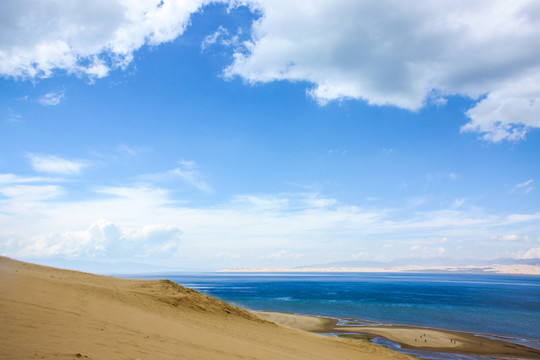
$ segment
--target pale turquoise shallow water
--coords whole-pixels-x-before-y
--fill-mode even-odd
[[[295,273],[209,273],[165,274],[138,277],[143,278],[165,278],[247,309],[289,312],[332,317],[342,319],[361,319],[387,324],[401,324],[462,331],[508,337],[512,341],[540,349],[540,277],[523,276],[454,274],[322,273],[299,274]],[[437,359],[445,358],[434,355],[426,358]],[[450,357],[454,359],[467,359],[467,357]],[[387,343],[390,348],[396,345]]]

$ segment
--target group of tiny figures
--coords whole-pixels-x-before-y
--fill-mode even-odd
[[[425,343],[427,343],[427,338],[425,337],[427,337],[425,333],[424,334],[419,336],[420,340],[421,339],[423,338]],[[450,342],[454,344],[457,344],[456,341],[457,340],[451,339],[450,338]],[[414,341],[417,342],[417,338],[415,338]]]
[[[426,335],[427,334],[424,334],[419,336],[421,340],[423,337],[424,339],[424,341],[427,342]],[[417,340],[415,337],[415,342],[417,342]]]

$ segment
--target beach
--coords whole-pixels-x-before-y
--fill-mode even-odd
[[[343,324],[334,319],[301,315],[270,312],[250,312],[228,304],[167,280],[130,280],[40,266],[0,257],[0,359],[233,359],[241,358],[264,359],[319,359],[404,360],[413,358],[363,340],[366,334],[383,337],[399,343],[404,347],[506,358],[539,359],[540,351],[516,345],[463,333],[421,328],[392,326],[360,326],[354,323]],[[345,336],[327,336],[328,333]]]
[[[521,358],[540,359],[540,350],[533,349],[523,346],[470,333],[443,330],[409,326],[387,325],[372,326],[348,324],[342,324],[336,319],[321,317],[273,312],[256,312],[259,317],[289,327],[317,333],[331,333],[350,338],[368,339],[374,336],[379,336],[400,344],[403,348],[427,351],[431,351],[502,358]]]
[[[405,360],[411,358],[377,345],[359,341],[319,335],[277,325],[245,311],[166,280],[129,280],[38,266],[0,257],[0,359],[241,359],[346,359]]]

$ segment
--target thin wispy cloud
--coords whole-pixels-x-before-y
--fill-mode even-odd
[[[298,260],[302,258],[304,256],[301,254],[297,254],[293,253],[288,250],[283,249],[278,252],[273,253],[268,255],[267,258],[273,260],[277,261],[290,260]]]
[[[189,185],[205,193],[210,193],[214,190],[208,185],[204,178],[203,174],[199,171],[199,167],[195,161],[191,161],[182,160],[178,162],[179,167],[167,171],[139,176],[140,179],[147,181],[168,182],[180,179]]]
[[[118,154],[127,156],[132,157],[138,156],[138,155],[150,152],[150,148],[142,146],[134,146],[123,144],[121,144],[116,147],[116,150]]]
[[[10,122],[17,123],[21,123],[24,121],[22,115],[18,113],[17,113],[10,107],[8,110],[7,120]]]
[[[6,174],[0,174],[0,184],[16,184],[39,183],[57,183],[66,181],[65,179],[56,177],[30,177],[20,176],[13,174],[8,173]]]
[[[29,153],[27,156],[33,169],[37,172],[57,174],[64,175],[76,175],[81,173],[84,168],[88,167],[88,165],[85,161],[81,160],[70,160],[58,157],[58,156],[42,154],[37,154]]]
[[[514,192],[519,191],[525,194],[527,194],[531,192],[534,188],[533,183],[534,185],[534,180],[532,179],[530,179],[526,181],[515,185],[511,192]]]
[[[211,34],[206,37],[205,38],[201,44],[201,50],[203,51],[208,47],[215,44],[221,37],[227,36],[229,35],[229,31],[225,28],[223,26],[219,26],[218,30]]]
[[[9,186],[0,186],[0,195],[13,199],[17,201],[36,201],[52,199],[64,194],[64,190],[62,187],[55,185],[11,185]]]
[[[344,259],[350,257],[349,249],[362,248],[364,252],[376,251],[371,256],[384,254],[386,258],[397,258],[407,251],[413,251],[422,257],[454,255],[458,244],[483,237],[492,246],[494,241],[498,241],[498,247],[513,246],[518,242],[503,238],[492,240],[502,227],[517,230],[529,229],[531,235],[538,231],[538,213],[499,215],[476,209],[411,211],[405,207],[401,209],[377,208],[364,209],[346,204],[316,193],[303,193],[283,195],[242,195],[216,206],[192,207],[174,200],[170,190],[157,187],[101,187],[94,190],[96,195],[84,200],[65,200],[66,189],[52,184],[44,186],[9,185],[1,188],[0,213],[7,214],[0,218],[0,237],[16,239],[8,253],[35,257],[44,249],[55,249],[50,255],[122,257],[122,252],[115,246],[131,246],[124,256],[159,255],[171,261],[180,254],[187,263],[194,264],[202,257],[209,258],[219,253],[237,254],[234,258],[224,256],[219,258],[224,267],[230,260],[239,261],[244,266],[264,265],[260,259],[264,258],[270,261],[297,261],[301,259],[313,263],[323,262],[327,254]],[[379,239],[384,246],[373,246],[373,239]],[[24,225],[31,218],[33,224],[30,228]],[[306,247],[314,254],[305,254]],[[62,201],[53,201],[61,195]],[[14,227],[22,227],[12,233]],[[322,207],[318,200],[324,200]]]
[[[65,95],[65,90],[60,90],[62,91],[52,92],[48,93],[40,97],[38,100],[39,103],[46,106],[55,106],[59,104],[61,102]]]
[[[7,90],[0,129],[0,248],[1,254],[113,259],[154,257],[177,266],[257,266],[313,264],[351,259],[393,259],[404,255],[463,258],[535,256],[540,240],[540,193],[535,190],[540,104],[540,10],[536,0],[491,0],[418,2],[341,0],[316,2],[277,0],[216,1],[194,0],[128,0],[59,2],[23,0],[1,3],[0,81]]]

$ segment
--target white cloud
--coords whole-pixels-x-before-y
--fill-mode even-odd
[[[145,153],[151,151],[150,148],[146,147],[138,146],[129,146],[125,144],[121,144],[116,147],[116,151],[122,156],[134,157],[140,154]]]
[[[414,252],[415,252],[415,256],[419,255],[418,256],[426,258],[437,256],[441,256],[446,253],[446,249],[442,247],[431,248],[429,247],[423,247],[418,245],[414,245],[409,249]]]
[[[540,47],[536,46],[540,33],[540,4],[533,0],[504,1],[482,0],[463,2],[444,0],[435,2],[371,1],[358,1],[338,0],[330,2],[307,2],[280,0],[253,0],[248,2],[263,15],[253,23],[251,41],[245,43],[244,49],[236,51],[234,62],[225,71],[226,77],[239,76],[252,83],[262,83],[279,80],[306,81],[314,85],[308,92],[320,103],[348,98],[361,99],[372,105],[389,105],[416,111],[432,100],[435,93],[438,105],[444,103],[443,96],[459,95],[477,99],[486,96],[466,113],[470,120],[461,130],[480,132],[487,141],[521,140],[529,128],[540,128]]]
[[[521,240],[521,237],[519,235],[513,234],[507,234],[509,235],[504,235],[502,238],[502,240],[507,241],[517,241]]]
[[[462,199],[457,199],[452,203],[452,207],[455,208],[459,208],[466,204],[467,200],[468,199],[460,198]]]
[[[55,106],[59,104],[64,97],[65,93],[64,89],[61,91],[48,93],[39,98],[38,101],[40,104],[48,106]]]
[[[61,182],[65,181],[61,178],[47,177],[24,177],[13,174],[8,173],[6,174],[0,174],[0,184],[13,184],[36,183],[42,183],[57,182]]]
[[[134,203],[138,203],[146,207],[151,207],[172,204],[175,202],[170,199],[169,191],[151,186],[138,186],[136,187],[100,187],[95,190],[96,193],[108,195],[112,197],[112,199],[119,199],[121,203],[125,204]]]
[[[435,2],[409,2],[386,0],[308,2],[281,0],[212,1],[208,0],[98,0],[94,1],[72,0],[67,4],[59,0],[40,2],[22,0],[0,3],[0,75],[28,78],[51,76],[57,69],[94,78],[106,77],[112,69],[124,68],[133,60],[133,52],[145,45],[155,46],[170,41],[183,34],[191,15],[210,3],[221,2],[234,6],[247,5],[260,16],[253,23],[250,40],[240,44],[238,35],[232,35],[222,26],[201,43],[203,49],[218,42],[235,47],[234,62],[223,71],[227,77],[239,76],[252,83],[286,80],[291,81],[306,81],[313,85],[307,92],[321,104],[340,99],[360,99],[372,105],[390,105],[416,112],[428,103],[443,107],[449,96],[458,95],[480,100],[465,113],[471,120],[460,130],[478,132],[486,141],[521,140],[530,129],[540,128],[540,48],[536,46],[540,33],[540,4],[534,0],[477,0],[465,2],[442,0]],[[61,99],[53,96],[43,101],[53,103]]]
[[[448,237],[441,237],[443,238],[435,239],[434,238],[434,243],[446,243],[450,240],[449,239]]]
[[[64,70],[70,73],[85,74],[91,78],[100,78],[106,76],[113,68],[124,67],[132,61],[134,51],[145,45],[157,45],[174,39],[182,33],[189,22],[190,16],[208,1],[204,0],[172,0],[168,1],[152,0],[96,0],[92,1],[74,0],[67,2],[56,0],[37,2],[29,0],[0,2],[0,20],[0,74],[9,76],[30,78],[37,77],[48,77],[57,69]]]
[[[178,162],[179,167],[165,172],[144,175],[140,176],[140,179],[150,181],[171,181],[180,178],[188,184],[203,192],[211,193],[213,190],[206,182],[202,173],[198,169],[199,167],[195,161],[190,161],[182,160]]]
[[[534,182],[534,180],[530,179],[522,183],[516,184],[512,190],[512,192],[520,191],[519,192],[525,194],[527,194],[533,190],[534,190],[534,186],[532,186]]]
[[[7,120],[10,122],[16,123],[20,123],[23,122],[23,118],[21,114],[16,113],[12,108],[8,108],[8,115]]]
[[[203,52],[207,47],[208,47],[214,44],[218,41],[218,39],[229,35],[229,31],[225,28],[221,26],[219,26],[218,30],[217,30],[213,33],[207,36],[206,36],[201,45],[201,48]]]
[[[55,198],[65,193],[62,187],[55,185],[14,185],[12,186],[6,186],[0,187],[0,195],[20,201],[37,201],[50,199]]]
[[[43,256],[98,257],[109,260],[148,256],[156,257],[176,266],[197,267],[212,257],[211,267],[245,266],[269,266],[277,259],[288,260],[293,266],[301,256],[303,263],[323,263],[329,259],[346,259],[359,252],[375,258],[382,249],[387,259],[402,257],[405,250],[416,244],[412,249],[416,256],[427,257],[445,254],[458,257],[483,255],[495,258],[506,252],[525,254],[527,241],[503,241],[501,234],[527,234],[538,237],[540,213],[500,215],[476,208],[470,208],[411,211],[410,207],[396,208],[364,208],[341,203],[318,193],[266,194],[244,194],[211,206],[191,206],[180,199],[175,199],[171,190],[150,185],[110,187],[96,185],[75,200],[69,196],[71,189],[49,182],[8,174],[0,185],[0,247],[6,256]]]
[[[507,216],[503,219],[501,219],[501,225],[514,224],[522,222],[535,221],[540,221],[540,212],[536,213],[524,214],[512,214]]]
[[[303,257],[302,256],[301,254],[294,254],[287,250],[281,250],[281,251],[274,253],[271,254],[266,257],[269,259],[278,261],[285,260],[297,260]]]
[[[486,89],[489,94],[466,113],[471,121],[462,127],[461,131],[475,131],[483,134],[482,139],[494,142],[504,140],[516,141],[522,140],[530,129],[540,127],[540,59],[537,59],[536,64],[537,70],[530,74],[525,74],[513,82],[503,83],[498,87]]]
[[[516,185],[516,188],[521,188],[526,187],[530,185],[535,181],[531,179],[529,180],[528,180],[522,183]]]
[[[536,247],[538,248],[532,248],[527,251],[522,257],[524,259],[533,259],[540,258],[540,247]]]
[[[52,155],[28,154],[28,158],[33,169],[38,172],[50,173],[68,175],[75,175],[80,173],[84,168],[88,166],[86,162],[79,160],[69,160],[65,159]]]
[[[180,243],[181,231],[176,226],[168,225],[156,225],[146,226],[132,230],[122,228],[112,222],[104,220],[96,220],[87,229],[79,231],[67,231],[37,238],[20,252],[24,256],[56,256],[77,257],[81,256],[123,258],[157,256],[176,254]]]
[[[234,254],[227,252],[219,252],[215,254],[208,257],[210,258],[223,259],[223,258],[230,259],[238,259],[239,257],[239,255],[238,254]]]
[[[185,161],[183,160],[179,162],[179,167],[175,169],[170,171],[170,173],[181,178],[186,182],[191,185],[203,192],[212,192],[212,188],[205,182],[201,173],[197,170],[198,168],[197,164],[193,161]]]

